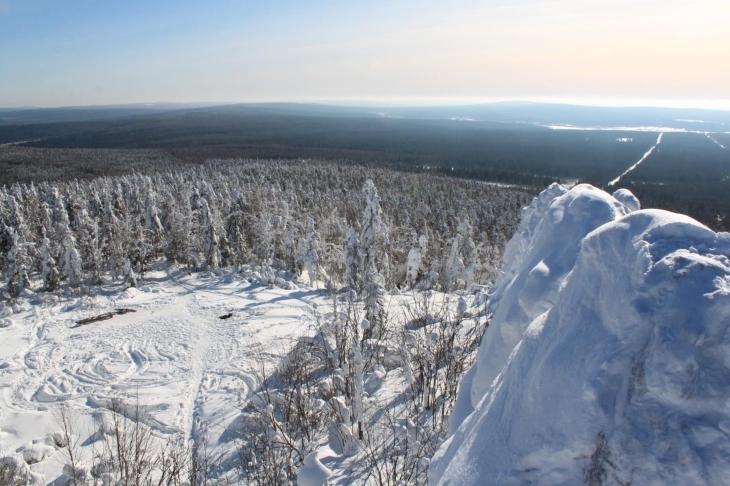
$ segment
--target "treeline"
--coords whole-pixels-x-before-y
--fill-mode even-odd
[[[532,190],[353,165],[312,161],[287,162],[266,160],[212,160],[201,167],[177,167],[155,173],[38,184],[16,184],[0,189],[0,267],[9,299],[26,290],[92,292],[98,287],[122,278],[131,287],[143,278],[151,263],[164,259],[193,271],[209,271],[251,263],[284,270],[335,287],[357,283],[352,264],[356,260],[362,274],[369,270],[363,262],[375,257],[384,288],[434,288],[449,291],[492,281],[499,266],[503,246],[518,224],[519,210],[532,198]],[[375,217],[375,235],[363,218],[363,202],[382,208],[382,216]],[[366,247],[372,239],[378,255],[369,255]]]
[[[20,145],[0,145],[0,185],[11,185],[15,183],[37,183],[41,181],[54,181],[80,179],[89,179],[102,176],[116,176],[139,172],[149,172],[151,167],[156,171],[173,169],[183,163],[165,150],[151,149],[121,149],[39,148]]]

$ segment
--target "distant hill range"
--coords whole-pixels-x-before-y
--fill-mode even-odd
[[[17,108],[0,108],[0,125],[35,124],[41,123],[76,122],[107,120],[164,113],[174,111],[207,107],[219,105],[219,103],[202,103],[146,103],[111,105],[81,106],[46,108],[29,107]]]
[[[143,116],[197,112],[202,113],[238,114],[243,116],[262,115],[279,116],[350,117],[418,119],[425,120],[444,120],[462,122],[523,123],[536,125],[590,128],[612,128],[661,127],[693,131],[730,132],[730,111],[680,108],[624,107],[605,107],[513,101],[483,104],[453,106],[407,107],[346,106],[311,103],[255,103],[223,104],[210,102],[190,103],[154,103],[52,108],[0,108],[0,125],[40,124],[63,122],[81,122],[111,120]]]

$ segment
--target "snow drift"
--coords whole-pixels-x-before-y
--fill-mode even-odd
[[[479,352],[478,361],[462,383],[459,402],[451,424],[463,422],[436,454],[429,472],[431,484],[454,485],[523,484],[715,484],[730,476],[730,258],[730,233],[717,234],[688,217],[658,210],[638,210],[638,201],[626,190],[612,196],[584,184],[566,193],[552,185],[523,213],[523,222],[505,254],[505,272],[492,295],[498,306]],[[475,410],[464,419],[470,404]]]

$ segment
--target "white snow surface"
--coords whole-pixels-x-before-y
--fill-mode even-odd
[[[197,441],[206,440],[217,453],[235,449],[235,421],[258,385],[252,372],[260,359],[273,368],[300,338],[311,335],[328,301],[321,292],[287,281],[284,289],[247,281],[242,275],[199,276],[161,270],[147,274],[145,285],[139,289],[117,290],[79,299],[51,299],[47,302],[17,306],[8,326],[0,326],[0,455],[11,453],[30,459],[32,470],[52,482],[63,473],[63,453],[55,448],[49,435],[60,430],[53,413],[64,403],[80,423],[78,431],[82,434],[82,449],[90,459],[93,417],[104,409],[110,398],[116,397],[134,403],[136,395],[149,416],[148,423],[161,441],[175,433]],[[76,320],[105,313],[120,308],[136,310],[108,320],[77,326]],[[219,317],[230,313],[227,320]]]
[[[475,402],[475,409],[435,455],[428,473],[431,485],[536,484],[628,484],[655,485],[724,484],[730,476],[730,244],[730,233],[716,233],[686,216],[658,210],[632,211],[609,194],[587,186],[580,186],[554,199],[535,229],[528,252],[514,252],[504,266],[520,270],[494,291],[501,299],[480,349],[478,361],[461,384],[461,396],[468,392]],[[524,216],[531,219],[535,212],[527,210]]]
[[[332,471],[323,465],[320,461],[316,452],[312,452],[305,457],[302,467],[298,473],[297,480],[297,486],[324,486],[331,475],[332,475]]]

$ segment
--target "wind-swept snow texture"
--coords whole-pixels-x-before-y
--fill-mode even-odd
[[[0,325],[0,457],[11,452],[31,459],[33,472],[43,473],[48,482],[60,477],[64,463],[63,453],[47,443],[50,435],[59,431],[56,415],[59,405],[65,404],[78,424],[84,467],[91,460],[93,417],[105,409],[109,398],[119,398],[133,404],[138,398],[146,413],[145,422],[162,441],[179,433],[218,454],[235,452],[239,415],[258,388],[258,377],[252,372],[263,364],[275,366],[300,337],[307,337],[321,317],[318,308],[325,308],[328,300],[317,291],[280,278],[281,287],[250,282],[241,275],[215,276],[195,276],[160,271],[148,273],[144,291],[131,288],[121,293],[111,292],[74,300],[18,307],[5,328]],[[79,319],[106,313],[122,307],[136,311],[87,325],[74,324]]]
[[[462,382],[462,395],[469,392],[476,408],[435,455],[429,473],[431,484],[447,485],[574,484],[649,485],[724,484],[730,476],[730,258],[730,234],[712,231],[688,217],[658,210],[630,211],[616,199],[591,187],[579,186],[554,200],[536,227],[529,250],[504,264],[520,271],[494,291],[501,298],[471,374],[472,383]],[[525,236],[518,232],[510,245]]]

